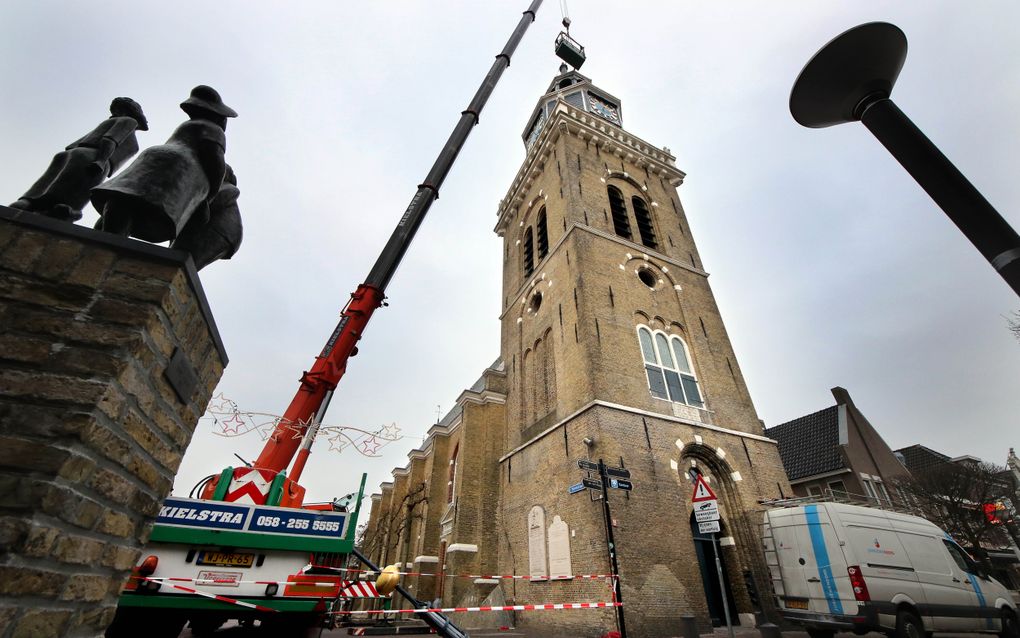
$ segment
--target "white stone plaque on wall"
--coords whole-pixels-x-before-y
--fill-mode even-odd
[[[569,579],[573,577],[572,572],[570,554],[569,527],[559,516],[554,516],[553,522],[548,529],[548,548],[549,572],[552,579]]]
[[[532,581],[539,580],[547,580],[549,576],[547,556],[546,526],[544,508],[536,505],[530,511],[528,517],[529,563],[529,574]]]

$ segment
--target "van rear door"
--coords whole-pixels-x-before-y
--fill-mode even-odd
[[[780,602],[790,610],[807,610],[827,615],[848,615],[857,613],[856,603],[850,587],[846,561],[826,508],[817,504],[770,512],[770,524],[779,565],[783,576],[784,593]]]

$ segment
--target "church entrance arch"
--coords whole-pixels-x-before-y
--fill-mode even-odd
[[[734,472],[725,459],[727,455],[723,449],[707,445],[700,435],[693,442],[686,444],[678,439],[676,443],[679,453],[679,459],[670,462],[684,491],[684,501],[689,509],[695,479],[702,474],[709,482],[718,499],[722,519],[719,523],[721,531],[716,533],[701,533],[692,511],[689,516],[689,522],[708,612],[714,626],[725,625],[724,595],[728,607],[730,620],[733,625],[740,625],[737,600],[747,603],[743,590],[735,594],[733,587],[735,577],[739,583],[742,566],[740,554],[734,551],[736,538],[744,535],[737,533],[741,511],[737,485],[741,478],[738,472]],[[722,570],[722,583],[716,563],[717,554]]]

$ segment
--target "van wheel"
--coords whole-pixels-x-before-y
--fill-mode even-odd
[[[834,630],[829,630],[813,628],[808,628],[806,631],[810,638],[834,638],[835,634]]]
[[[1018,625],[1016,614],[1010,610],[1007,609],[1003,611],[1001,622],[1001,630],[999,634],[1000,638],[1020,638],[1020,625]]]
[[[896,631],[895,634],[896,638],[926,638],[926,634],[921,621],[913,612],[906,610],[901,610],[897,615]]]

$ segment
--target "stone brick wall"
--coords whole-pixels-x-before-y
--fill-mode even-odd
[[[168,495],[187,444],[228,361],[195,271],[182,253],[26,213],[0,207],[0,637],[99,636],[112,618],[120,590],[141,553],[162,499]],[[179,373],[166,376],[171,360]]]

